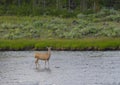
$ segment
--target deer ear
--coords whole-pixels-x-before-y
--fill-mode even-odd
[[[52,47],[46,47],[48,49]]]
[[[51,49],[53,47],[46,47],[47,49]]]

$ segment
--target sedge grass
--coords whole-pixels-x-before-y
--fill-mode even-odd
[[[27,39],[11,40],[0,40],[0,50],[46,50],[46,47],[50,47],[49,46],[53,48],[55,50],[120,50],[120,38],[87,38],[85,39],[69,39],[71,40],[65,39],[46,39],[42,40],[38,39],[39,40],[35,39]]]

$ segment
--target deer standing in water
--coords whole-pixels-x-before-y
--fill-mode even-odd
[[[36,69],[39,64],[38,61],[41,60],[45,61],[45,66],[47,61],[49,66],[49,61],[51,54],[51,47],[46,47],[48,48],[48,52],[44,53],[35,53],[36,62],[35,60],[36,67]]]

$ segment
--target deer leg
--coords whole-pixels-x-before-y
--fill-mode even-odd
[[[49,65],[49,59],[48,61],[48,67]]]
[[[46,65],[46,59],[45,61],[45,67]]]
[[[36,67],[37,69],[37,59],[35,62]]]
[[[36,65],[36,69],[38,65],[38,60],[40,59],[36,59],[35,63]]]
[[[40,67],[39,61],[38,63],[38,67]]]
[[[37,68],[37,63],[35,63],[36,65],[36,70]]]

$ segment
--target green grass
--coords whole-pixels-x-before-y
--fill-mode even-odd
[[[105,15],[103,18],[103,14],[97,13],[99,14],[81,15],[81,14],[75,18],[63,18],[59,17],[43,16],[32,16],[34,17],[28,16],[0,16],[0,50],[46,50],[46,47],[51,46],[53,50],[120,50],[120,25],[119,23],[120,19],[120,15],[119,13],[115,14]]]
[[[84,39],[69,39],[71,40],[65,39],[48,39],[44,40],[46,39],[41,40],[31,39],[26,39],[10,40],[0,40],[0,50],[46,50],[46,47],[50,47],[48,46],[52,47],[53,50],[120,50],[120,38],[86,38]]]
[[[71,39],[79,39],[85,37],[120,37],[120,23],[119,25],[120,18],[117,19],[119,20],[102,20],[102,18],[100,17],[96,17],[97,14],[92,14],[94,15],[83,15],[81,18],[80,16],[75,18],[62,18],[58,17],[44,16],[32,16],[34,17],[26,16],[0,16],[0,39],[13,39],[30,38],[47,39],[54,39],[58,38]],[[115,16],[110,18],[113,18],[117,15],[113,15]],[[102,17],[104,18],[108,17],[106,16],[107,17]],[[120,16],[119,13],[118,15]]]

